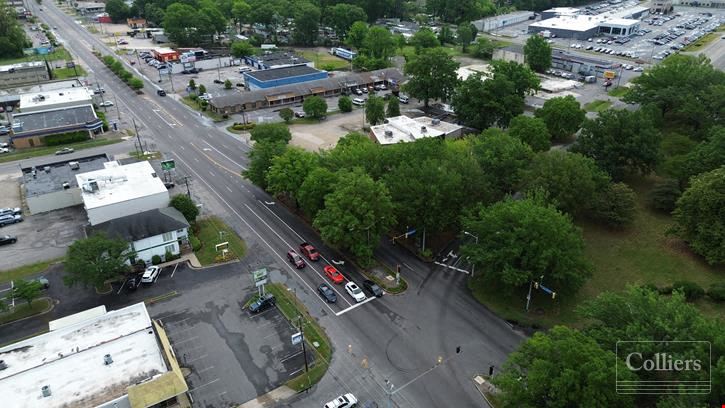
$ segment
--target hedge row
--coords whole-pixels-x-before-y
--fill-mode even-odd
[[[101,58],[105,65],[121,79],[128,85],[133,89],[138,91],[143,88],[143,82],[140,78],[135,77],[128,71],[124,68],[121,62],[110,55],[106,55]]]
[[[48,146],[55,146],[72,143],[80,142],[90,139],[88,132],[82,131],[78,131],[76,132],[72,132],[54,135],[49,135],[44,138],[44,143]]]

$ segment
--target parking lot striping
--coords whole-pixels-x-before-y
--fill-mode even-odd
[[[174,316],[175,316],[186,313],[186,311],[181,311],[179,312],[173,313],[167,316],[161,318],[162,321],[164,321],[164,323],[169,323],[173,324],[177,322],[166,322],[166,320]]]
[[[294,371],[290,373],[289,372],[289,377],[292,377],[298,373],[304,370],[304,368],[300,368],[300,369]]]
[[[227,186],[225,186],[229,192],[233,193],[233,190]]]
[[[300,351],[293,353],[292,354],[285,357],[281,359],[280,358],[280,362],[283,362],[295,357],[302,354],[302,353],[301,349]]]
[[[309,289],[313,292],[316,290],[304,280],[300,274],[279,254],[274,249],[246,220],[225,200],[194,170],[183,161],[178,154],[172,152],[173,155],[176,156],[180,163],[186,166],[190,171],[196,175],[198,179],[208,187],[210,191],[214,194],[250,229],[270,250],[277,258],[281,260],[294,275]],[[332,314],[336,312],[326,302],[322,302],[324,306],[328,308]],[[267,228],[271,228],[267,224]]]
[[[201,370],[196,371],[197,374],[201,374],[202,373],[210,370],[214,368],[214,366],[210,366]]]
[[[193,340],[197,339],[198,337],[199,336],[195,336],[183,340],[174,342],[174,345],[177,346],[180,344]]]
[[[340,316],[345,313],[373,300],[377,298],[374,297],[370,297],[365,300],[349,307],[348,308],[336,313],[336,316]]]
[[[117,290],[117,295],[120,294],[120,293],[125,286],[128,281],[128,279],[126,279],[120,287],[118,291]]]
[[[263,315],[270,312],[272,310],[271,308],[264,311],[254,314],[253,314],[249,317],[254,318],[255,318]]]
[[[265,340],[270,337],[275,336],[277,334],[276,331],[273,331],[272,333],[268,335],[263,337],[262,339]]]
[[[207,383],[189,390],[190,393],[195,391],[199,389],[217,382],[221,379],[217,378]]]
[[[198,357],[193,359],[185,360],[185,364],[186,364],[203,359],[209,356],[207,355],[209,354],[204,354]]]
[[[180,263],[176,263],[173,270],[171,276],[169,277],[173,278],[179,264]]]

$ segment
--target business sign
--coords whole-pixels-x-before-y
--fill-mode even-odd
[[[258,270],[254,271],[251,272],[252,280],[256,287],[262,286],[268,282],[268,274],[266,268],[263,268]]]
[[[608,79],[612,79],[616,77],[616,73],[615,71],[607,70],[608,71],[604,71],[603,76]]]
[[[75,66],[74,62],[67,62],[66,65],[67,68],[74,68]]]
[[[161,162],[161,166],[162,170],[167,171],[175,169],[175,161],[173,160],[166,160]]]
[[[291,339],[292,345],[296,345],[301,343],[303,340],[303,334],[302,332],[298,332],[291,335]]]

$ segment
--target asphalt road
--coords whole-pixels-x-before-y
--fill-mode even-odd
[[[386,397],[383,387],[387,378],[396,388],[415,378],[442,359],[445,363],[394,395],[393,402],[400,407],[479,407],[485,405],[472,383],[473,376],[487,371],[490,364],[500,367],[508,355],[524,337],[472,299],[465,289],[466,274],[431,267],[394,248],[381,247],[377,253],[388,262],[398,259],[405,265],[403,273],[410,287],[406,294],[375,299],[359,305],[349,306],[353,301],[337,287],[341,299],[338,305],[329,306],[316,295],[315,287],[325,279],[320,274],[323,261],[299,271],[287,264],[285,252],[303,240],[314,243],[327,260],[343,258],[325,246],[311,229],[265,193],[241,178],[238,173],[245,168],[249,146],[217,129],[208,121],[170,97],[158,97],[151,82],[146,81],[145,95],[137,95],[111,73],[91,52],[92,47],[108,55],[112,51],[77,24],[72,16],[65,15],[51,3],[44,5],[44,12],[33,11],[43,20],[60,28],[56,31],[69,48],[118,99],[121,111],[136,118],[142,137],[152,139],[167,156],[175,159],[178,168],[192,177],[192,194],[211,208],[218,208],[225,219],[248,242],[250,257],[261,251],[274,258],[278,268],[284,271],[277,279],[293,289],[325,328],[332,340],[335,351],[329,373],[314,390],[290,405],[295,407],[318,406],[344,392],[352,392],[362,399],[373,399],[382,404]],[[363,278],[351,268],[340,267],[347,278],[360,282]],[[454,353],[458,344],[464,349],[460,356]]]

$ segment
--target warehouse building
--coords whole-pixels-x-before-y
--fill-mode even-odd
[[[13,128],[9,139],[16,149],[45,145],[45,138],[52,135],[57,135],[74,132],[87,132],[91,139],[95,133],[103,132],[103,121],[97,117],[92,105],[81,105],[72,107],[58,108],[26,113],[17,113],[12,115]]]
[[[548,32],[558,37],[582,40],[596,36],[600,34],[623,36],[629,36],[639,30],[640,23],[639,18],[649,12],[647,7],[635,6],[613,13],[594,15],[587,15],[579,14],[579,9],[565,8],[559,8],[548,10],[550,17],[531,24],[528,28],[528,33],[537,33]]]
[[[611,60],[607,60],[575,54],[571,54],[563,50],[555,49],[552,49],[552,63],[551,68],[554,69],[567,71],[586,76],[595,76],[599,78],[603,77],[604,72],[615,69],[614,64]],[[520,62],[524,61],[524,54],[522,45],[512,45],[496,50],[493,55],[493,60],[515,61]]]
[[[286,51],[274,52],[269,52],[262,55],[255,55],[243,57],[242,60],[245,64],[253,67],[259,70],[271,69],[289,67],[299,65],[306,65],[314,69],[314,63],[305,58],[294,53]]]
[[[321,71],[306,65],[295,65],[286,67],[247,72],[243,74],[245,86],[246,90],[251,90],[275,88],[280,86],[308,82],[327,78],[329,74],[325,71]]]
[[[80,187],[75,176],[77,174],[99,170],[104,168],[104,163],[110,161],[105,154],[101,154],[69,160],[59,161],[43,164],[37,166],[21,168],[22,174],[22,186],[25,200],[32,215],[83,204]]]
[[[74,87],[68,88],[31,93],[21,94],[19,100],[19,110],[23,113],[38,112],[53,109],[89,105],[93,104],[93,94],[87,87]]]
[[[420,139],[437,137],[442,139],[449,138],[457,138],[461,136],[463,131],[463,127],[455,124],[443,121],[439,119],[422,116],[413,119],[406,116],[389,117],[384,124],[372,126],[370,133],[370,138],[375,142],[382,145],[386,145],[416,141]]]
[[[172,407],[181,404],[189,406],[188,387],[170,342],[162,325],[151,319],[144,303],[139,303],[109,312],[103,305],[49,322],[49,332],[0,348],[0,392],[5,407],[36,407],[53,408],[76,407],[121,408]]]
[[[535,18],[535,13],[531,11],[518,11],[511,13],[490,17],[474,21],[472,23],[479,32],[492,32],[507,26],[524,22]]]
[[[555,7],[557,8],[548,9],[541,12],[541,20],[545,20],[556,17],[565,16],[574,16],[578,15],[581,11],[577,8],[571,7]]]
[[[34,61],[0,66],[0,88],[6,88],[19,85],[45,82],[51,80],[50,70],[46,63],[42,61]]]

